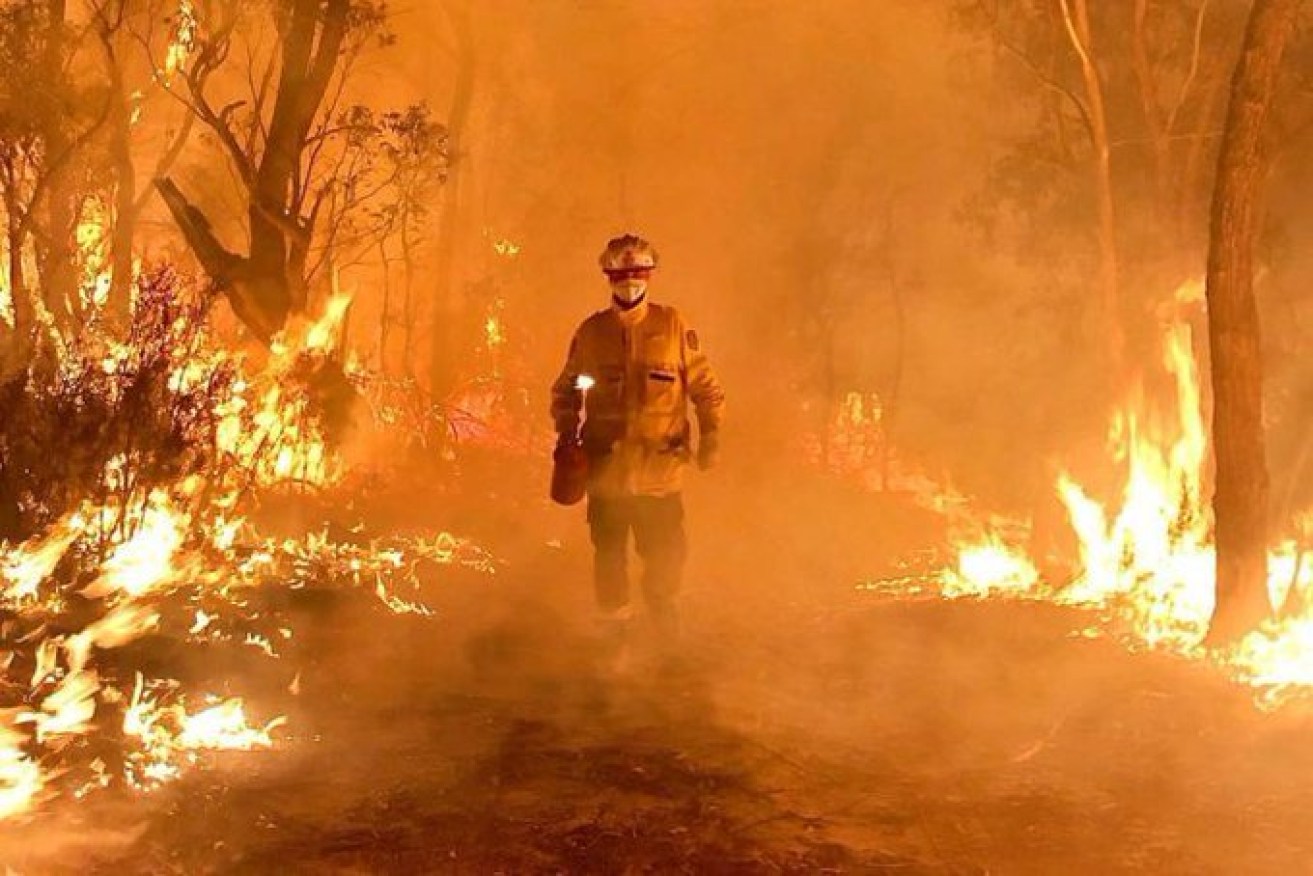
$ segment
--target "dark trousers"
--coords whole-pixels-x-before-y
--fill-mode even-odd
[[[598,606],[607,613],[619,610],[629,604],[628,555],[629,535],[632,531],[637,552],[643,563],[642,586],[643,597],[657,625],[674,621],[674,600],[680,588],[686,551],[682,497],[677,494],[663,497],[639,496],[613,498],[589,497],[588,518],[594,552],[594,576]]]

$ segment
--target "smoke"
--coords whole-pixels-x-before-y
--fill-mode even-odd
[[[464,74],[474,83],[451,169],[459,181],[434,192],[417,275],[427,325],[452,294],[477,328],[494,313],[526,382],[525,407],[546,417],[546,393],[577,323],[608,301],[595,256],[610,236],[641,232],[663,255],[649,294],[681,309],[696,328],[729,393],[724,470],[691,479],[687,497],[692,552],[683,601],[686,631],[678,672],[667,672],[641,642],[635,674],[617,677],[598,652],[582,514],[545,506],[547,452],[517,467],[470,452],[456,472],[434,464],[400,501],[336,509],[343,531],[368,520],[362,540],[427,515],[498,553],[498,577],[436,575],[425,584],[432,621],[340,612],[315,622],[302,719],[335,743],[295,765],[312,775],[291,828],[265,840],[265,824],[227,824],[231,865],[271,869],[318,834],[332,839],[345,867],[357,835],[388,838],[403,870],[409,843],[482,843],[482,870],[505,869],[490,848],[510,832],[550,834],[569,819],[550,806],[586,774],[585,806],[616,786],[657,800],[676,778],[718,805],[731,797],[746,827],[808,820],[853,833],[862,848],[899,848],[926,867],[1009,861],[1009,844],[1025,844],[1045,870],[1071,869],[1062,848],[1082,848],[1091,873],[1128,865],[1120,851],[1135,846],[1142,869],[1182,865],[1179,842],[1139,847],[1155,806],[1183,808],[1210,761],[1256,735],[1243,708],[1181,665],[1126,654],[1112,642],[1072,642],[1072,614],[1039,606],[876,602],[861,581],[916,572],[947,540],[945,517],[914,506],[904,492],[876,493],[803,467],[804,435],[826,428],[846,394],[882,400],[900,469],[967,492],[984,508],[1052,523],[1055,470],[1071,465],[1084,480],[1107,473],[1102,434],[1110,402],[1087,298],[1095,287],[1087,237],[1050,251],[1028,250],[1019,215],[982,217],[981,192],[1031,118],[998,79],[988,49],[936,3],[790,2],[451,0],[396,8],[394,52],[369,57],[361,93],[384,93],[398,105],[421,98],[451,124]],[[354,337],[376,331],[378,272],[353,267],[344,282],[360,291]],[[451,289],[439,277],[441,235],[455,235]],[[452,10],[469,12],[473,51],[465,51]],[[686,818],[682,830],[720,817],[711,804]],[[1104,754],[1126,748],[1110,779],[1098,771]],[[1180,741],[1215,719],[1220,739]],[[1261,763],[1248,763],[1236,781],[1268,781]],[[1171,691],[1198,689],[1215,714]],[[688,766],[702,757],[724,769],[707,776]],[[1169,728],[1146,741],[1135,734],[1160,722]],[[1216,799],[1205,816],[1238,816]],[[955,849],[933,848],[935,837],[957,836]],[[1033,839],[1049,829],[1057,851]],[[368,787],[363,803],[343,788]]]

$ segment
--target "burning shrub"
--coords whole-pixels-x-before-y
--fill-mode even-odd
[[[0,391],[0,466],[8,518],[0,550],[0,780],[0,818],[29,811],[43,793],[116,785],[146,788],[172,778],[202,750],[267,746],[278,718],[261,726],[248,724],[241,699],[209,695],[210,684],[257,686],[260,675],[244,660],[276,658],[294,633],[289,613],[292,592],[339,590],[359,595],[381,610],[425,616],[431,612],[419,599],[420,567],[436,563],[492,571],[483,553],[450,536],[333,542],[321,533],[269,539],[244,519],[253,493],[290,486],[294,491],[335,485],[343,470],[331,440],[347,429],[356,392],[332,353],[347,300],[332,298],[321,321],[292,327],[272,345],[267,364],[258,370],[212,341],[203,318],[212,293],[161,267],[141,278],[128,337],[115,340],[94,323],[72,343],[55,342],[56,357],[32,365]],[[203,678],[183,666],[183,644],[225,654],[217,663],[244,671]],[[278,691],[287,687],[286,674],[276,671]]]
[[[209,293],[183,281],[175,271],[163,266],[140,277],[134,318],[126,339],[117,342],[93,325],[56,357],[41,357],[0,386],[0,539],[25,540],[71,511],[88,497],[107,499],[110,489],[143,498],[156,488],[176,481],[209,465],[220,421],[218,400],[232,393],[238,375],[231,360],[204,356],[204,314]],[[117,469],[124,477],[105,476]]]

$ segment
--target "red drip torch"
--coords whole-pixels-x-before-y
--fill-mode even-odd
[[[581,439],[583,425],[586,420],[587,393],[595,384],[595,380],[587,375],[579,375],[574,386],[581,394],[581,406],[579,424],[570,440],[563,440],[557,446],[553,455],[553,469],[550,494],[553,501],[566,506],[577,504],[585,496],[588,477],[589,463]]]

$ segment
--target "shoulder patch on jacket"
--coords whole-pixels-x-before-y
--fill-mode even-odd
[[[690,329],[685,332],[686,344],[689,349],[695,352],[699,351],[699,339],[696,331]]]

